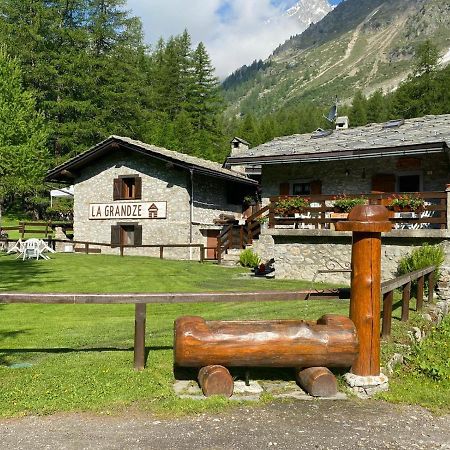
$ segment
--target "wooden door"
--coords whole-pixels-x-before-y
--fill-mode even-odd
[[[207,259],[217,259],[217,250],[216,252],[217,244],[217,239],[220,233],[220,230],[207,230],[207,250],[206,255]],[[212,247],[214,248],[209,248]]]

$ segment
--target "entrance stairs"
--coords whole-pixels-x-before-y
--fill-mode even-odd
[[[235,267],[239,265],[239,259],[240,253],[244,250],[240,249],[228,249],[227,252],[222,255],[221,266]]]

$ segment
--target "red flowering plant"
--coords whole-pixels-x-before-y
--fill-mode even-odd
[[[274,211],[276,215],[286,216],[293,215],[296,213],[300,213],[304,211],[304,209],[310,207],[310,202],[308,198],[300,197],[288,197],[279,200],[275,203],[275,207]]]
[[[425,204],[424,199],[414,196],[410,194],[401,194],[397,195],[394,195],[388,199],[387,207],[395,211],[411,211],[415,212],[423,210]]]
[[[334,197],[333,202],[333,207],[335,212],[340,213],[347,213],[351,211],[355,206],[365,204],[367,203],[368,199],[364,197],[355,197],[347,196],[346,193],[338,196]]]

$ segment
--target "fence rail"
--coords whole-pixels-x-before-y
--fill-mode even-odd
[[[428,299],[431,303],[433,299],[433,294],[435,283],[434,275],[436,268],[434,265],[429,267],[412,272],[382,283],[381,286],[381,293],[383,297],[382,328],[382,337],[387,337],[391,335],[392,319],[392,314],[394,295],[395,289],[402,288],[402,302],[401,321],[409,321],[409,310],[411,295],[411,286],[414,281],[417,281],[416,307],[416,311],[421,311],[423,307],[424,289],[426,278],[428,282]]]
[[[74,248],[75,251],[82,252],[87,254],[92,253],[97,253],[94,247],[98,247],[119,248],[120,256],[124,256],[126,248],[159,248],[159,255],[160,259],[164,259],[164,250],[167,248],[198,248],[200,253],[199,257],[199,261],[202,262],[205,260],[205,248],[204,244],[165,244],[133,245],[120,245],[115,244],[86,241],[62,240],[48,238],[47,241],[49,246],[55,248],[55,243],[60,243],[70,245],[81,245],[85,247],[81,249]],[[0,239],[0,242],[10,243],[11,242],[18,242],[14,239]]]
[[[34,304],[106,304],[110,305],[119,304],[135,304],[134,362],[134,368],[141,371],[145,366],[145,339],[146,317],[146,304],[204,303],[249,302],[292,301],[318,299],[339,299],[339,290],[319,293],[307,291],[272,291],[250,292],[225,292],[203,293],[168,293],[164,294],[156,293],[143,293],[85,294],[51,293],[47,294],[37,293],[0,293],[0,303],[11,304],[19,303]]]

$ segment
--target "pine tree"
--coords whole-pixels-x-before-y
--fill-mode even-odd
[[[368,123],[380,123],[387,120],[387,114],[388,116],[387,107],[387,103],[385,99],[381,90],[377,90],[379,91],[374,92],[371,97],[367,100],[367,119]]]
[[[18,61],[9,57],[4,49],[0,49],[0,214],[2,203],[10,196],[16,196],[32,195],[40,191],[44,175],[50,164],[49,157],[46,147],[49,131],[45,123],[43,115],[36,110],[36,100],[30,92],[23,89],[22,75]]]
[[[361,126],[367,124],[367,100],[361,91],[357,91],[353,99],[349,118],[351,126]]]

